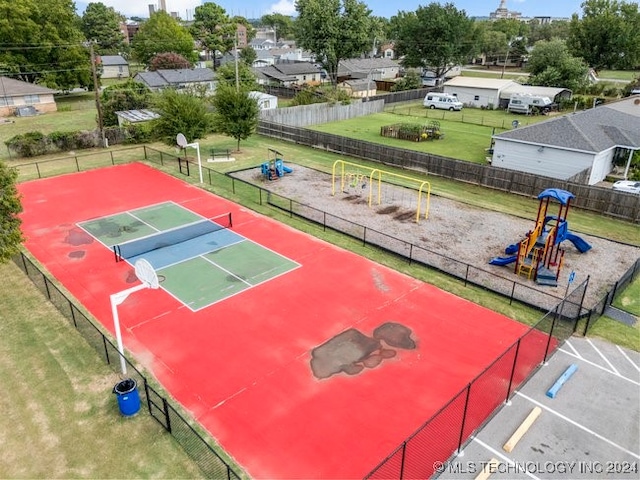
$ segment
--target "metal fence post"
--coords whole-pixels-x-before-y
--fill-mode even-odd
[[[402,445],[402,449],[401,466],[400,471],[399,480],[403,480],[404,476],[405,458],[407,441],[405,440]]]
[[[110,365],[111,364],[109,355],[108,350],[108,345],[106,337],[103,335],[102,334],[103,345],[105,353],[105,355],[106,363]]]
[[[508,403],[510,398],[512,383],[513,385],[513,379],[515,374],[521,339],[523,337],[519,337],[517,342],[516,345],[516,350],[513,364],[508,387],[507,396],[504,403]]]
[[[114,157],[113,155],[113,151],[108,152],[110,153],[111,161],[112,165],[115,165]]]
[[[464,429],[466,421],[467,412],[470,395],[470,391],[472,383],[470,382],[467,387],[467,391],[466,395],[465,404],[463,412],[463,416],[460,431],[457,453],[460,454],[460,451],[463,440],[464,434]]]
[[[169,408],[168,403],[165,397],[161,397],[163,402],[163,407],[165,416],[166,424],[166,428],[169,433],[172,433],[171,420],[170,421]]]
[[[80,170],[78,158],[76,155],[74,158],[75,160],[77,171],[80,172]]]
[[[543,363],[546,363],[550,344],[552,337],[553,332],[556,321],[558,319],[558,315],[554,315],[553,318],[548,338],[544,356]]]
[[[49,286],[48,280],[45,274],[43,272],[42,275],[44,281],[45,289],[48,301],[49,300],[51,300],[51,296]]]

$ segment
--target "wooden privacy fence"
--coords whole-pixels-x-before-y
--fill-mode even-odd
[[[384,102],[383,100],[365,102],[357,101],[348,105],[321,103],[299,106],[265,110],[260,111],[260,118],[265,121],[274,123],[301,126],[307,126],[338,121],[382,112],[384,108]]]
[[[261,120],[256,133],[341,154],[383,163],[389,165],[474,184],[498,190],[535,198],[545,188],[559,188],[572,192],[576,197],[573,203],[575,207],[624,220],[640,223],[640,196],[617,192],[610,189],[594,186],[590,186],[568,181],[485,165],[476,164],[469,162],[396,147],[387,146],[360,140]]]

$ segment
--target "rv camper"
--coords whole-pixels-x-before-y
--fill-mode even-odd
[[[553,110],[557,110],[557,104],[552,101],[549,97],[541,96],[530,94],[512,94],[507,107],[507,111],[511,113],[534,114],[546,114]]]

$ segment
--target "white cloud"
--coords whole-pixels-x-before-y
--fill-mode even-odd
[[[100,0],[104,5],[112,7],[118,12],[128,17],[134,16],[145,17],[149,17],[149,10],[148,5],[151,4],[159,5],[159,0]],[[192,18],[194,9],[202,4],[201,0],[166,0],[167,12],[177,12],[181,18],[186,18],[189,11],[188,16]]]
[[[268,13],[278,13],[289,16],[296,14],[295,4],[295,0],[278,0],[278,2],[271,5],[268,9]]]

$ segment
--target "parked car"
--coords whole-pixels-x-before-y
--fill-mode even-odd
[[[428,108],[435,109],[441,109],[453,111],[459,111],[463,109],[463,104],[454,95],[442,93],[428,93],[423,101],[423,105]]]
[[[621,180],[617,181],[613,184],[613,190],[625,192],[629,193],[640,194],[640,181]]]

